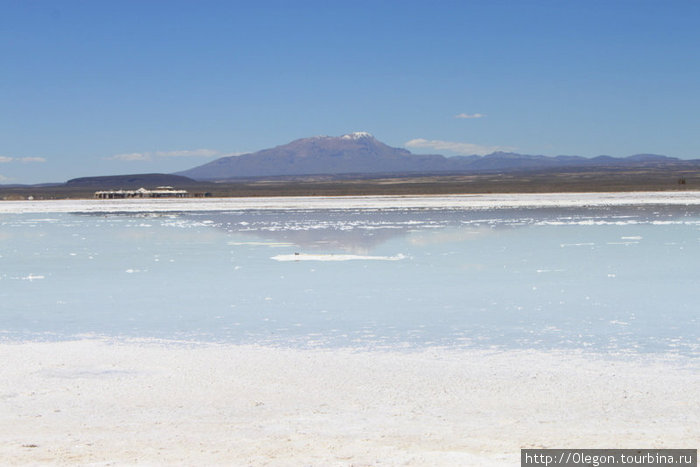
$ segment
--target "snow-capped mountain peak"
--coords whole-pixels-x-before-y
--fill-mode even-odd
[[[355,139],[353,140],[364,138],[373,138],[373,135],[367,132],[359,131],[361,132],[355,132],[341,136],[342,139]]]

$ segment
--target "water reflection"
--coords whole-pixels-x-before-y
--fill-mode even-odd
[[[256,211],[246,211],[211,213],[181,213],[176,218],[198,225],[207,225],[237,236],[240,242],[260,243],[279,246],[290,245],[308,251],[340,252],[363,255],[369,254],[382,244],[408,236],[410,242],[416,245],[463,242],[498,231],[517,229],[537,225],[630,225],[643,223],[684,222],[696,222],[700,214],[700,206],[633,206],[618,208],[541,208],[485,210],[448,210],[416,209],[400,211],[390,210]]]
[[[33,215],[4,216],[0,224],[5,233],[0,259],[0,332],[52,332],[69,336],[84,332],[112,334],[213,339],[238,342],[321,343],[325,345],[385,344],[565,347],[624,350],[675,350],[690,353],[698,351],[698,270],[690,259],[700,254],[700,209],[650,206],[646,208],[478,210],[357,210],[204,212],[159,214],[58,215],[49,220]],[[392,258],[405,254],[401,261],[277,262],[272,256],[297,252],[340,253]]]

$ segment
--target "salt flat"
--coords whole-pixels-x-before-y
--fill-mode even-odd
[[[665,356],[605,357],[573,351],[510,351],[425,349],[413,352],[336,349],[299,349],[216,344],[181,344],[158,341],[127,341],[88,339],[63,342],[0,343],[0,445],[0,458],[6,464],[289,465],[519,465],[519,449],[534,447],[568,447],[665,448],[694,447],[700,437],[700,374],[695,360]]]
[[[0,364],[0,461],[10,465],[414,465],[518,465],[521,447],[624,448],[692,448],[700,437],[700,370],[697,358],[697,269],[686,258],[696,258],[699,192],[562,194],[449,196],[0,202],[3,225]],[[538,213],[529,207],[602,207],[598,210]],[[525,208],[516,212],[488,213],[499,208]],[[606,209],[641,204],[650,208]],[[85,216],[67,213],[106,213]]]
[[[79,200],[0,201],[0,213],[81,212],[146,212],[201,211],[229,211],[259,209],[400,209],[415,208],[438,209],[456,209],[460,208],[485,209],[531,207],[581,207],[661,204],[670,205],[700,205],[700,191],[680,191],[674,192],[571,193],[492,194],[433,196],[349,196],[327,197],[265,197],[247,198],[175,199]]]

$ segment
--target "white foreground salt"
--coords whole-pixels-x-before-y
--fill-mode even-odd
[[[422,350],[418,352],[286,349],[249,346],[84,340],[69,342],[0,343],[0,458],[6,464],[287,465],[519,465],[519,449],[534,447],[693,448],[700,437],[700,373],[691,360],[667,357],[630,357],[615,359],[570,352]]]
[[[582,207],[660,204],[671,205],[700,205],[700,190],[672,192],[581,193],[509,194],[450,195],[392,196],[298,197],[219,198],[205,199],[152,199],[102,200],[66,200],[0,201],[0,213],[81,212],[165,212],[188,211],[225,211],[279,209],[402,209],[415,208],[438,209],[482,209],[536,207]]]

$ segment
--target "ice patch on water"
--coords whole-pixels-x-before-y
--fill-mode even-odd
[[[393,256],[369,256],[345,254],[310,254],[297,253],[293,254],[278,255],[271,257],[271,259],[282,262],[295,261],[340,261],[363,260],[396,261],[408,258],[404,255],[400,254]]]

